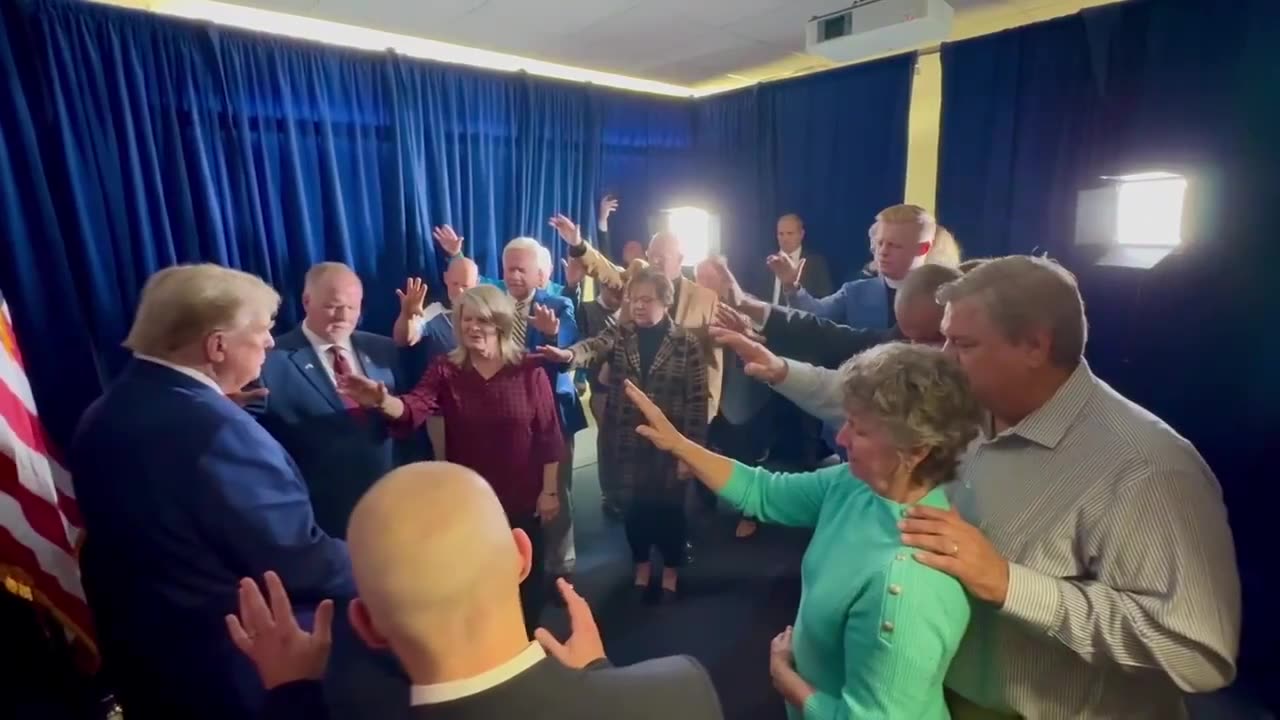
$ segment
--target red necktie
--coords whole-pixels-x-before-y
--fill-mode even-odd
[[[335,379],[339,380],[351,375],[353,371],[344,349],[336,345],[328,348],[332,357]],[[351,397],[339,391],[339,396],[344,406],[351,414],[356,415],[362,414],[362,409]]]

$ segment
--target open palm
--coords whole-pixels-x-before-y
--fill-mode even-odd
[[[659,408],[641,390],[628,380],[624,384],[624,389],[627,396],[640,410],[647,424],[636,427],[636,432],[648,439],[658,448],[665,451],[671,451],[683,442],[685,438],[667,418]]]

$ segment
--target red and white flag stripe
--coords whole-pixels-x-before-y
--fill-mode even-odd
[[[12,325],[8,307],[0,295],[0,580],[46,606],[81,640],[93,648],[91,618],[82,587],[76,553],[83,530],[69,474],[57,458],[41,424]]]

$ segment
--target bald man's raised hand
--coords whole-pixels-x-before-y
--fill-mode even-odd
[[[451,226],[447,224],[434,228],[432,234],[437,243],[446,254],[450,257],[459,256],[462,251],[463,237],[457,234]]]
[[[581,669],[606,658],[600,633],[588,604],[565,578],[561,578],[556,581],[556,588],[561,594],[565,602],[570,621],[570,637],[563,644],[544,628],[535,629],[535,638],[550,655],[567,667],[575,669]]]
[[[317,606],[314,617],[313,632],[308,633],[299,626],[294,615],[290,599],[278,575],[269,571],[263,576],[270,600],[270,605],[253,579],[245,578],[240,582],[238,595],[239,615],[226,615],[225,620],[232,643],[253,662],[266,689],[301,680],[318,680],[324,676],[332,642],[331,633],[334,605],[331,600],[325,600]]]

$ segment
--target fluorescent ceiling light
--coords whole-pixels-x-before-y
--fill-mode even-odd
[[[416,37],[374,30],[346,24],[210,0],[153,0],[146,4],[152,12],[207,21],[224,25],[381,52],[390,49],[402,55],[509,72],[522,70],[535,75],[661,95],[686,97],[704,94],[688,87],[580,68]]]

